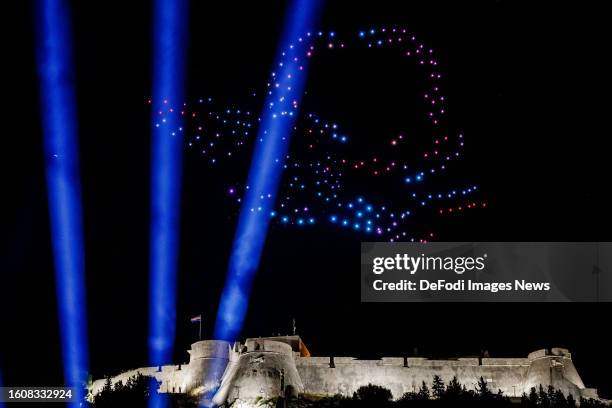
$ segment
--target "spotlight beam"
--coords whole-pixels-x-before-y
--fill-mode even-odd
[[[308,62],[282,64],[281,50],[274,65],[278,68],[278,76],[282,84],[272,90],[266,99],[262,114],[262,121],[258,131],[257,140],[248,177],[248,189],[241,209],[237,229],[229,262],[228,273],[219,306],[215,328],[215,339],[235,340],[239,335],[247,309],[253,279],[259,264],[267,234],[269,223],[269,215],[274,203],[290,140],[291,132],[297,113],[293,104],[298,105],[304,89],[306,75],[304,71]],[[315,26],[320,4],[319,0],[294,0],[285,21],[285,27],[279,50],[285,49],[287,45]]]
[[[149,266],[150,270],[149,295],[149,362],[156,366],[169,362],[172,358],[175,336],[175,319],[179,231],[183,139],[179,129],[181,125],[181,115],[173,115],[165,126],[152,128],[152,134],[150,186],[150,243]],[[188,5],[186,0],[155,0],[154,5],[153,20],[153,55],[152,112],[155,117],[161,111],[175,110],[180,111],[184,97],[184,82],[187,30],[187,9]],[[151,402],[151,406],[161,406],[162,400],[154,393]]]
[[[65,384],[76,388],[77,401],[81,401],[84,396],[83,388],[88,368],[88,348],[87,339],[83,233],[77,131],[75,88],[69,6],[66,0],[39,0],[36,6],[36,24],[37,28],[36,47],[45,158],[45,167],[56,284],[57,299]],[[78,407],[79,402],[73,404]]]
[[[4,386],[2,374],[2,370],[0,370],[0,387],[2,387]],[[5,408],[5,405],[3,401],[0,401],[0,408]]]

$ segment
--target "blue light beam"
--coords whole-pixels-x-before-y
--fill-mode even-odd
[[[2,370],[0,370],[0,387],[2,387],[4,386],[2,374]],[[0,400],[0,408],[5,408],[5,406],[4,402]]]
[[[298,38],[302,35],[317,35],[307,31],[316,25],[320,4],[320,0],[293,0],[285,22],[285,27],[275,66],[276,71],[274,75],[278,79],[270,89],[262,113],[262,121],[258,131],[257,140],[248,177],[248,187],[241,210],[229,264],[228,273],[219,306],[215,328],[215,338],[233,341],[239,336],[247,309],[253,279],[258,267],[266,237],[270,219],[269,215],[273,207],[290,140],[291,132],[296,116],[306,80],[307,59],[299,59],[287,58],[287,55],[296,57],[306,44]]]
[[[150,364],[156,366],[169,362],[172,358],[175,336],[175,315],[179,234],[182,157],[183,139],[179,129],[181,125],[181,115],[172,115],[164,126],[152,128],[152,137],[150,193],[151,216],[150,225],[150,241],[149,334],[148,343]],[[156,0],[154,4],[153,23],[153,57],[152,112],[155,117],[159,111],[173,109],[180,111],[184,97],[184,83],[187,31],[187,9],[188,5],[186,0]],[[162,406],[162,400],[154,392],[151,399],[151,406]]]
[[[75,84],[70,26],[70,17],[68,1],[60,0],[38,0],[36,10],[36,21],[37,31],[36,42],[37,60],[44,145],[46,178],[58,308],[65,385],[75,387],[77,400],[73,405],[77,407],[84,397],[83,387],[88,369],[88,346],[87,342],[84,250],[77,132]]]

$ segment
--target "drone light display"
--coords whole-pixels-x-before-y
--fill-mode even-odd
[[[271,72],[264,92],[250,94],[252,99],[266,97],[268,113],[274,118],[295,116],[291,148],[285,157],[274,157],[276,164],[283,167],[283,180],[277,197],[271,192],[260,192],[257,202],[247,210],[276,220],[280,225],[302,228],[322,224],[351,231],[363,235],[364,239],[398,241],[426,241],[436,238],[436,232],[421,221],[431,215],[444,216],[460,214],[469,209],[485,208],[488,204],[481,198],[479,186],[474,184],[451,186],[445,189],[435,188],[463,157],[465,141],[462,132],[454,129],[447,118],[447,99],[443,92],[442,74],[436,53],[405,28],[395,26],[374,28],[342,36],[333,31],[308,32],[292,41],[282,53],[283,58],[278,64],[278,70]],[[291,88],[297,76],[303,75],[305,62],[314,64],[317,56],[331,54],[342,58],[342,52],[356,48],[364,53],[386,51],[411,61],[420,75],[416,79],[425,91],[420,95],[424,114],[422,118],[428,139],[414,135],[413,129],[377,137],[378,148],[365,153],[350,150],[355,137],[343,130],[342,125],[313,111],[305,111]],[[156,126],[165,126],[169,115],[183,114],[186,125],[174,131],[185,133],[188,150],[200,156],[213,167],[235,160],[237,155],[263,141],[256,136],[262,119],[251,110],[239,107],[222,107],[210,96],[176,108],[171,106],[158,111]],[[240,206],[251,186],[237,179],[226,188],[226,195]],[[384,185],[391,193],[388,198],[382,193],[370,194],[371,186]],[[289,63],[296,68],[290,73],[278,74]]]

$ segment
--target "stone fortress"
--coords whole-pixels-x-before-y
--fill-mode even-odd
[[[519,397],[534,387],[551,385],[576,398],[598,398],[597,390],[585,387],[574,365],[569,351],[562,348],[545,349],[532,352],[525,358],[461,358],[446,360],[433,360],[417,357],[386,357],[375,360],[362,360],[350,357],[313,357],[298,335],[247,339],[244,343],[230,343],[217,340],[206,340],[193,343],[189,352],[190,358],[187,364],[140,368],[128,371],[111,378],[112,383],[123,381],[139,373],[156,378],[160,384],[159,393],[189,393],[195,395],[211,395],[211,406],[232,403],[235,408],[255,407],[263,399],[294,396],[301,394],[328,396],[339,394],[350,396],[360,387],[371,383],[389,388],[396,400],[406,392],[418,390],[423,381],[430,385],[434,375],[439,375],[446,384],[456,376],[459,382],[470,388],[482,377],[493,391],[501,390],[506,396]],[[91,383],[90,390],[93,395],[99,394],[106,381],[101,379]]]

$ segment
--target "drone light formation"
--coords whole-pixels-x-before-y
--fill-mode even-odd
[[[76,401],[73,405],[77,407],[84,396],[83,390],[88,369],[88,355],[83,234],[76,112],[76,98],[68,1],[62,0],[39,0],[36,5],[36,47],[45,160],[45,168],[55,274],[64,376],[66,386],[75,387]]]
[[[181,126],[181,115],[174,115],[167,118],[169,127],[152,127],[152,137],[150,194],[151,212],[150,230],[149,331],[149,360],[151,365],[161,365],[171,360],[175,337],[175,319],[180,207],[182,156],[183,141],[181,133],[174,130]],[[186,49],[187,17],[187,1],[158,0],[154,1],[153,24],[153,88],[154,111],[160,110],[184,99],[184,80]],[[155,392],[150,400],[150,407],[164,406],[164,401]]]
[[[239,335],[246,312],[253,278],[258,266],[267,234],[270,218],[261,215],[272,211],[286,157],[293,126],[297,117],[298,105],[305,86],[307,59],[297,57],[305,52],[305,43],[289,45],[290,50],[281,52],[276,61],[279,78],[266,96],[259,127],[256,138],[261,142],[255,145],[248,177],[249,190],[245,192],[229,262],[228,273],[220,301],[215,327],[215,336],[219,339],[235,340]],[[282,49],[302,33],[312,29],[316,23],[319,6],[319,0],[294,0],[291,4],[282,39]],[[261,207],[262,211],[256,213],[250,210],[254,206]],[[260,196],[264,196],[268,199],[262,201]],[[293,58],[287,59],[287,53]]]
[[[250,94],[250,99],[257,99],[264,95],[267,110],[262,113],[276,116],[277,120],[289,119],[293,121],[291,151],[286,151],[290,136],[283,136],[285,158],[270,155],[269,159],[277,168],[282,167],[283,175],[278,194],[263,182],[255,186],[253,177],[245,183],[235,179],[231,180],[225,191],[228,199],[242,206],[241,219],[266,223],[271,220],[283,227],[309,228],[321,225],[357,234],[365,239],[426,242],[438,237],[437,224],[443,223],[449,214],[460,214],[469,209],[486,208],[479,185],[471,183],[448,185],[446,175],[464,159],[465,136],[453,127],[448,118],[447,99],[443,92],[443,77],[435,51],[402,26],[376,28],[345,34],[332,31],[306,32],[295,37],[281,53],[282,57],[271,74],[264,92]],[[358,137],[343,129],[342,124],[301,107],[303,112],[299,113],[301,91],[292,86],[292,81],[306,77],[304,62],[314,62],[318,56],[340,58],[354,48],[365,55],[386,52],[415,66],[416,81],[422,85],[422,93],[416,96],[422,101],[422,126],[416,131],[407,127],[397,134],[368,136],[375,146],[371,149],[355,150],[352,146]],[[251,147],[261,150],[267,125],[249,109],[255,103],[248,101],[242,106],[222,107],[211,96],[181,105],[180,112],[185,120],[184,132],[188,151],[203,158],[212,167],[220,169],[242,160]],[[167,110],[158,112],[155,126],[165,126],[167,118],[177,113]],[[234,260],[245,265],[251,262],[256,266],[260,258],[245,257]],[[292,63],[297,65],[297,73],[282,71]],[[254,227],[239,229],[244,234],[259,230]]]

